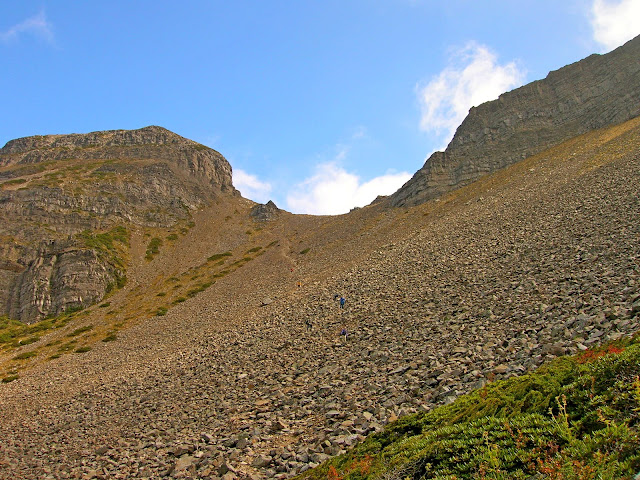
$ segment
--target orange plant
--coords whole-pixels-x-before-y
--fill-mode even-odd
[[[330,466],[328,471],[327,478],[329,480],[342,480],[342,478],[334,466]]]
[[[582,353],[577,359],[578,363],[589,363],[599,358],[608,354],[618,354],[623,352],[625,348],[616,347],[612,345],[608,345],[605,349],[599,350],[587,350]]]
[[[358,470],[361,475],[366,475],[370,473],[371,465],[373,459],[368,453],[363,459],[353,462],[349,468],[348,468],[347,472],[350,472]]]

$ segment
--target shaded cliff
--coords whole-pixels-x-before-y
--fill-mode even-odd
[[[606,55],[592,55],[580,61],[552,72],[545,78],[501,95],[498,99],[472,108],[444,152],[435,152],[427,160],[422,168],[402,187],[387,200],[391,206],[413,206],[437,197],[446,192],[472,182],[484,175],[514,163],[573,137],[592,130],[623,122],[640,115],[640,36]]]

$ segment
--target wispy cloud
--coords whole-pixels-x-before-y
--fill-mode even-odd
[[[594,0],[592,4],[590,18],[594,40],[603,46],[603,52],[607,52],[616,48],[631,39],[640,34],[640,0],[622,0],[618,1],[604,0]]]
[[[270,196],[272,189],[271,183],[261,181],[254,175],[248,173],[240,169],[234,168],[233,171],[233,183],[236,189],[240,191],[243,197],[253,200],[260,203],[265,203],[270,200],[269,194]]]
[[[0,32],[0,41],[6,43],[17,40],[22,35],[34,35],[42,38],[49,43],[53,43],[54,39],[52,24],[47,19],[43,9],[39,13],[9,28],[8,30]]]
[[[370,203],[379,195],[387,195],[393,193],[412,176],[406,172],[397,173],[391,172],[364,182],[358,175],[348,172],[336,162],[334,161],[320,164],[315,167],[315,172],[311,177],[296,185],[288,195],[286,200],[288,209],[295,213],[300,213],[321,215],[346,213],[353,207],[361,207]]]
[[[521,85],[526,73],[514,62],[498,65],[497,55],[486,46],[471,42],[465,46],[452,52],[448,66],[438,75],[426,83],[417,86],[417,92],[421,108],[421,117],[420,126],[422,130],[441,136],[444,147],[452,139],[456,129],[462,122],[471,107],[495,99],[502,93]]]

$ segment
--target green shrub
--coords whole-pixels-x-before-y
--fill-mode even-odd
[[[232,253],[227,251],[227,252],[217,254],[211,255],[213,256],[208,257],[207,261],[211,262],[222,259],[223,258],[228,256],[232,256]]]
[[[155,255],[159,253],[159,248],[162,246],[163,242],[160,238],[156,237],[153,237],[150,241],[147,247],[145,257],[148,260],[152,260],[154,256]]]
[[[74,330],[66,335],[68,337],[73,337],[89,331],[93,329],[93,325],[86,325],[88,326],[81,327]]]
[[[38,335],[23,339],[17,342],[17,346],[22,346],[31,344],[37,342],[40,338]]]
[[[22,360],[30,358],[37,356],[37,352],[35,351],[30,351],[28,352],[24,352],[13,357],[13,360]]]
[[[75,350],[74,353],[83,353],[87,352],[91,350],[91,347],[89,346],[82,346],[84,347],[80,347]]]
[[[523,479],[528,478],[573,479],[601,478],[606,479],[632,478],[640,469],[640,344],[635,340],[588,351],[578,356],[559,358],[530,374],[492,383],[483,388],[458,398],[455,402],[424,413],[408,416],[388,425],[383,431],[372,435],[345,455],[338,456],[317,468],[303,473],[299,478],[322,480],[329,478],[351,480],[387,478],[400,479]]]
[[[16,178],[18,179],[14,179],[6,181],[2,183],[2,187],[7,186],[17,185],[26,183],[27,181],[26,179],[22,178]]]
[[[4,383],[8,383],[13,381],[19,378],[20,377],[16,374],[14,375],[9,375],[3,378],[2,378],[1,382]]]

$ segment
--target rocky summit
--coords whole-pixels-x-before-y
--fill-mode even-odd
[[[37,136],[13,140],[0,150],[0,199],[3,221],[0,230],[3,241],[0,247],[0,310],[24,322],[31,322],[71,309],[91,305],[102,299],[108,291],[124,281],[124,265],[114,261],[114,252],[95,250],[95,239],[88,232],[103,232],[115,228],[168,226],[187,219],[189,214],[220,196],[237,194],[232,185],[230,165],[218,152],[159,127],[148,127],[131,131],[118,130],[85,134]]]
[[[156,127],[139,131],[39,137],[10,142],[2,151],[3,293],[12,312],[17,284],[26,298],[57,298],[55,294],[36,296],[54,282],[63,296],[77,285],[97,285],[102,294],[74,307],[39,313],[41,320],[27,325],[13,315],[0,318],[0,478],[43,479],[181,478],[202,479],[287,479],[313,468],[409,413],[429,411],[488,383],[528,373],[549,360],[633,335],[640,325],[640,116],[554,141],[553,146],[529,147],[536,153],[429,200],[393,209],[387,199],[340,216],[293,215],[272,204],[258,205],[237,195],[230,182],[230,168],[218,153]],[[29,234],[39,242],[30,247]]]

